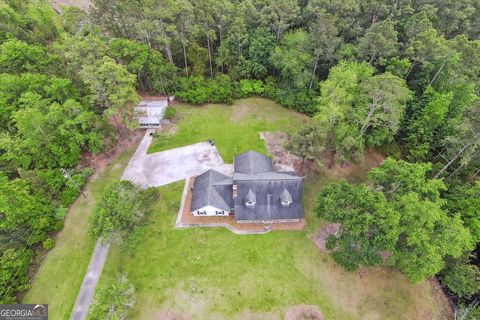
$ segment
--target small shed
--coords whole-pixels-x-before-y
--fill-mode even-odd
[[[140,127],[144,128],[153,127],[159,127],[164,117],[165,111],[168,106],[170,101],[169,97],[165,97],[164,99],[153,100],[145,101],[147,100],[142,100],[137,107],[134,108],[135,113],[138,115],[138,119]]]

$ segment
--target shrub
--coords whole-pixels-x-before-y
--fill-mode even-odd
[[[173,209],[178,209],[176,210],[180,209],[181,203],[179,200],[172,200],[171,205]]]
[[[261,80],[245,79],[241,79],[239,83],[238,93],[239,97],[246,97],[254,95],[261,95],[263,94],[265,90],[263,82]]]
[[[14,303],[15,299],[14,294],[28,288],[28,278],[26,274],[33,255],[32,250],[6,249],[0,257],[0,286],[5,289],[2,296],[0,296],[0,303]]]
[[[135,305],[136,299],[136,295],[135,288],[124,273],[119,273],[115,279],[105,286],[100,288],[95,303],[94,303],[88,316],[88,319],[126,319],[129,311]]]
[[[233,99],[233,87],[231,79],[226,75],[220,75],[212,79],[206,79],[201,76],[197,76],[180,79],[179,89],[176,93],[176,97],[181,101],[196,104],[201,104],[209,102],[216,103],[232,103]]]
[[[49,250],[53,248],[55,244],[54,240],[51,238],[49,238],[44,241],[43,242],[43,246],[45,250]]]
[[[174,118],[176,116],[177,112],[177,110],[171,107],[167,107],[164,114],[164,118],[169,120]]]
[[[108,243],[122,244],[124,240],[128,240],[130,236],[143,221],[148,210],[156,195],[155,189],[151,188],[143,190],[138,186],[127,180],[122,180],[111,185],[107,189],[104,195],[96,205],[89,219],[90,225],[89,233],[93,236],[102,238],[102,241]]]
[[[315,95],[313,91],[309,92],[305,89],[286,88],[280,87],[272,77],[268,77],[265,81],[264,90],[264,96],[265,96],[273,100],[279,104],[283,106],[308,115],[313,115],[317,110],[315,103]]]
[[[70,205],[80,194],[79,190],[70,181],[66,181],[65,186],[62,190],[59,195],[60,204],[66,207]],[[86,180],[89,176],[93,174],[93,170],[90,168],[85,168],[78,171],[71,173],[71,178],[80,189],[84,185]]]
[[[326,243],[325,245],[328,250],[333,250],[335,247],[337,240],[336,236],[330,235],[327,238]]]
[[[214,80],[210,79],[207,83],[207,90],[209,93],[209,102],[218,103],[226,103],[231,104],[233,101],[233,87],[231,79],[228,75],[219,75]]]
[[[472,264],[464,263],[456,263],[451,267],[446,270],[443,278],[443,282],[450,290],[456,294],[461,297],[468,297],[474,294],[480,290],[480,270],[478,266]]]

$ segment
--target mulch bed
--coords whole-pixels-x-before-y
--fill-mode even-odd
[[[326,247],[327,238],[331,235],[335,235],[339,230],[341,225],[340,223],[330,223],[325,225],[325,226],[312,236],[312,240],[315,244],[320,250],[321,251],[325,253],[329,253],[329,251]]]
[[[305,175],[305,169],[304,167],[305,163],[302,158],[298,156],[293,154],[286,150],[286,145],[291,137],[287,134],[282,132],[276,131],[278,132],[261,132],[260,137],[264,142],[268,152],[273,156],[273,160],[275,169],[279,171],[294,171],[301,176]]]
[[[323,320],[324,318],[318,307],[313,305],[298,305],[287,310],[286,314],[285,315],[285,320]]]
[[[108,165],[112,160],[116,158],[128,149],[138,145],[145,133],[145,129],[139,129],[132,132],[128,135],[123,136],[117,135],[117,142],[115,146],[105,150],[98,154],[94,154],[89,152],[84,152],[81,156],[79,167],[90,167],[96,171],[102,169]]]

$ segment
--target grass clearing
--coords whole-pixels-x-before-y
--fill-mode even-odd
[[[231,105],[208,104],[201,107],[194,107],[183,104],[174,105],[181,118],[177,125],[177,129],[174,135],[163,134],[155,137],[147,153],[153,153],[208,140],[209,137],[214,140],[221,156],[226,163],[231,163],[234,155],[249,150],[254,150],[266,154],[266,149],[263,141],[259,136],[259,131],[283,131],[289,133],[294,132],[301,124],[306,122],[309,118],[293,111],[283,108],[269,100],[261,98],[238,99]]]
[[[326,319],[442,319],[441,302],[432,292],[432,287],[427,281],[413,286],[405,276],[394,270],[377,268],[348,273],[334,263],[330,257],[320,252],[309,238],[323,223],[313,212],[316,196],[323,185],[336,177],[327,173],[317,177],[309,177],[304,183],[304,208],[307,225],[304,231],[279,231],[261,235],[236,235],[223,228],[205,228],[175,229],[174,225],[184,182],[179,182],[159,188],[160,199],[151,208],[148,224],[144,225],[135,255],[126,255],[113,248],[110,252],[99,285],[104,285],[113,279],[117,271],[125,271],[137,289],[137,302],[131,314],[131,319],[156,319],[168,314],[187,315],[194,319],[281,319],[288,308],[301,304],[318,305]],[[224,160],[230,163],[234,154],[250,149],[265,152],[263,141],[259,139],[258,132],[273,130],[293,131],[306,121],[305,117],[280,107],[265,99],[254,98],[236,101],[233,106],[209,105],[203,107],[175,106],[183,117],[179,122],[176,135],[156,137],[149,151],[153,152],[181,146],[213,138]],[[366,166],[358,166],[353,177],[355,181],[365,176]]]
[[[134,150],[132,147],[111,163],[103,170],[90,178],[85,188],[88,198],[79,197],[72,205],[66,218],[63,230],[59,232],[56,238],[56,246],[47,253],[33,281],[32,286],[24,298],[22,302],[35,304],[44,303],[49,303],[49,319],[68,319],[74,304],[90,260],[96,242],[87,234],[88,228],[88,218],[95,203],[101,196],[109,184],[119,179]]]

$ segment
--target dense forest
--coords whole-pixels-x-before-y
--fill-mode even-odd
[[[131,106],[140,101],[137,92],[174,94],[182,101],[197,104],[208,102],[229,103],[236,98],[260,95],[312,117],[312,121],[291,138],[290,149],[306,159],[319,162],[328,154],[336,162],[361,161],[364,150],[374,148],[391,158],[369,175],[371,185],[353,185],[343,182],[328,186],[322,192],[318,213],[326,219],[343,223],[341,237],[330,242],[338,248],[333,258],[347,269],[355,270],[359,265],[375,265],[383,262],[379,252],[391,252],[391,262],[415,282],[437,274],[461,306],[479,300],[480,274],[473,252],[480,237],[480,40],[480,0],[399,0],[395,1],[323,0],[94,0],[88,13],[72,7],[55,12],[45,1],[0,0],[0,302],[14,302],[16,294],[28,287],[27,273],[36,251],[53,247],[52,235],[61,228],[68,206],[80,193],[62,173],[62,167],[78,185],[82,185],[92,170],[77,167],[83,153],[97,153],[114,144],[118,135],[123,136],[135,127]],[[361,222],[358,218],[357,211],[369,213]]]

